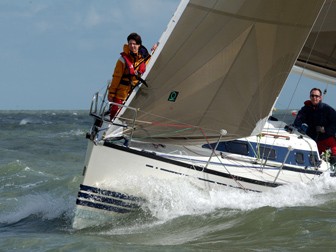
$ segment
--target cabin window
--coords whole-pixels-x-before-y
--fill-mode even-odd
[[[312,154],[310,155],[309,156],[309,160],[311,165],[314,166],[318,166],[319,164],[320,163],[316,154]]]
[[[276,153],[275,149],[263,146],[260,146],[259,149],[260,157],[264,159],[271,159],[275,160],[276,158]]]
[[[247,143],[244,143],[236,141],[227,141],[229,142],[225,142],[225,149],[228,150],[226,151],[234,154],[247,155],[248,155],[248,147]]]
[[[304,154],[302,152],[298,152],[296,153],[295,154],[295,160],[297,164],[304,164]]]

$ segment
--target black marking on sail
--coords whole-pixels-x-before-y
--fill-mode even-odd
[[[168,101],[173,102],[175,102],[179,93],[180,92],[174,91],[172,91],[169,96],[168,99]]]

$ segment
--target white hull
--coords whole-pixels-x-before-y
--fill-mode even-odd
[[[134,178],[153,178],[157,180],[167,180],[186,179],[200,189],[210,191],[216,187],[232,187],[248,191],[254,191],[263,192],[281,185],[293,183],[308,183],[312,180],[328,170],[328,165],[323,161],[316,167],[307,167],[291,164],[290,155],[283,162],[267,161],[253,157],[228,153],[216,152],[209,161],[211,150],[200,146],[184,146],[184,149],[177,152],[172,150],[177,146],[171,146],[156,144],[132,142],[132,147],[126,147],[122,145],[123,141],[96,141],[89,140],[84,170],[84,179],[77,198],[77,207],[73,228],[82,228],[93,223],[106,223],[106,219],[112,216],[128,214],[138,210],[144,200],[149,200],[139,186],[133,183]],[[293,140],[299,136],[298,134],[290,134],[283,130],[275,137],[269,131],[265,133],[264,140],[274,143],[276,140],[278,148],[287,149],[290,154],[297,153],[289,148],[288,143],[293,144]],[[310,139],[300,139],[297,145],[307,141]],[[249,141],[258,139],[250,136]],[[288,141],[291,137],[292,141]]]

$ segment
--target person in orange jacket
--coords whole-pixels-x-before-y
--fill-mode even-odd
[[[141,36],[136,33],[131,33],[127,38],[128,44],[125,44],[121,56],[118,60],[115,67],[112,80],[108,92],[108,100],[115,103],[119,104],[123,104],[132,90],[137,86],[139,82],[145,82],[141,78],[142,74],[146,71],[146,65],[150,58],[150,55],[147,50],[142,44]],[[110,108],[110,119],[112,120],[117,114],[121,107],[117,105],[113,104]]]

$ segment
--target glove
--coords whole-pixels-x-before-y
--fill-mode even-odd
[[[316,132],[319,133],[325,133],[325,130],[323,126],[316,126]]]
[[[108,96],[108,100],[109,102],[113,102],[113,98],[115,97],[115,93],[110,93],[109,91]]]
[[[293,133],[294,129],[295,128],[291,125],[286,125],[284,128],[287,132],[292,133]]]
[[[298,131],[301,133],[306,134],[308,127],[309,126],[305,123],[303,123]]]

